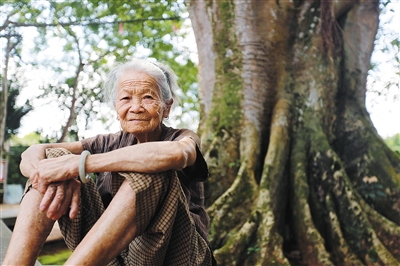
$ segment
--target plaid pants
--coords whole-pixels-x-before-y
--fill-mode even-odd
[[[180,181],[175,171],[167,171],[162,173],[150,174],[123,172],[113,175],[112,183],[114,196],[124,180],[127,179],[132,189],[136,194],[136,213],[135,222],[139,235],[115,258],[106,265],[147,265],[151,266],[160,265],[212,265],[212,253],[206,242],[196,231],[194,222],[189,212],[185,196],[180,185]],[[100,195],[94,182],[92,180],[81,186],[81,197],[78,217],[72,220],[66,215],[62,216],[58,221],[67,246],[73,251],[105,210]],[[64,149],[46,149],[46,158],[52,158],[71,153]],[[118,216],[114,220],[118,223]]]

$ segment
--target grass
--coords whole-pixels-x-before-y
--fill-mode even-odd
[[[62,241],[54,241],[45,243],[39,255],[38,260],[42,265],[63,265],[70,256],[72,253],[68,248],[65,243],[65,242],[61,240]]]
[[[68,250],[63,250],[51,255],[43,255],[38,257],[39,262],[43,265],[63,265],[72,253],[71,251],[67,249]]]

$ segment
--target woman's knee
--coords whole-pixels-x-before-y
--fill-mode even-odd
[[[122,200],[126,202],[129,202],[130,204],[135,203],[136,198],[136,194],[134,190],[132,190],[129,180],[124,180],[116,194],[113,199],[113,200],[118,199]]]

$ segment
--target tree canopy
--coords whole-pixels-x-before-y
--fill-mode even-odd
[[[113,63],[128,60],[131,56],[142,57],[152,57],[157,60],[166,62],[177,72],[180,77],[179,81],[183,91],[177,93],[185,97],[181,107],[183,111],[198,110],[197,97],[197,68],[185,49],[177,45],[182,39],[185,34],[183,24],[187,19],[184,3],[174,1],[157,1],[153,2],[143,1],[70,1],[65,2],[51,1],[10,1],[3,4],[2,15],[5,18],[1,27],[2,33],[17,31],[27,35],[27,29],[33,32],[37,31],[33,39],[35,44],[29,56],[23,57],[23,62],[41,69],[41,73],[46,72],[46,77],[41,85],[42,93],[40,97],[46,103],[57,102],[59,107],[64,113],[64,118],[60,120],[60,132],[56,133],[59,142],[68,138],[79,139],[78,132],[89,128],[92,120],[101,120],[106,123],[115,119],[107,112],[101,112],[105,107],[101,87],[102,78]],[[51,48],[56,48],[57,54],[53,54],[42,56],[43,52]]]

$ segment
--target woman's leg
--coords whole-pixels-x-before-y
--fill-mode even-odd
[[[126,248],[136,235],[135,217],[136,213],[136,195],[130,186],[128,181],[126,179],[103,214],[77,247],[66,263],[66,265],[102,265],[110,261],[119,254],[122,250]]]
[[[110,262],[113,265],[129,265],[133,263],[139,265],[163,265],[163,261],[169,246],[179,200],[185,205],[182,192],[176,172],[170,171],[161,173],[152,174],[134,173],[119,173],[119,177],[113,177],[113,191],[116,193],[107,208],[97,220],[84,235],[83,240],[79,239],[78,244],[65,265],[104,265]],[[84,199],[89,190],[85,191],[87,184],[83,186],[81,201],[82,213],[91,212],[92,208],[87,209],[87,205],[93,202],[88,198]],[[191,225],[189,216],[187,216],[187,224],[189,229],[196,229]],[[79,223],[84,223],[93,215],[88,215]],[[190,249],[190,243],[183,243],[186,249]],[[185,264],[188,259],[189,252],[185,252]],[[187,230],[181,230],[180,234],[187,235]],[[73,233],[71,235],[78,236],[83,234]]]
[[[31,189],[24,197],[20,205],[19,213],[7,251],[3,264],[4,265],[34,265],[35,262],[42,248],[44,243],[50,232],[53,226],[55,221],[47,217],[45,212],[39,212],[39,205],[43,197],[37,190]]]

